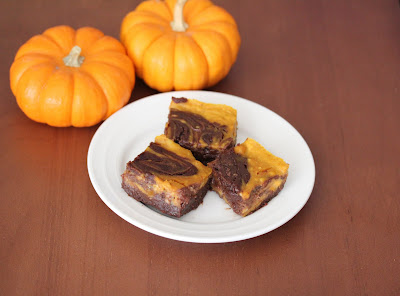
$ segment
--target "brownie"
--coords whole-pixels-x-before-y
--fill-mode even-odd
[[[122,175],[122,187],[128,195],[145,204],[154,207],[162,212],[171,216],[180,217],[199,206],[210,187],[211,173],[212,170],[195,159],[190,151],[180,146],[165,136],[166,135],[157,136],[155,141],[150,144],[143,153],[137,156],[134,160],[127,163],[125,172]]]
[[[236,142],[237,122],[237,111],[228,105],[204,103],[197,100],[184,98],[174,98],[173,96],[169,109],[168,121],[165,127],[165,135],[183,147],[191,150],[196,159],[205,164],[215,159],[219,153],[235,146]]]
[[[269,152],[261,145],[252,139],[248,138],[244,143],[240,144],[235,147],[221,153],[216,160],[208,164],[212,169],[212,189],[218,193],[230,206],[234,212],[244,217],[254,212],[265,205],[282,190],[287,179],[289,166],[285,161]]]

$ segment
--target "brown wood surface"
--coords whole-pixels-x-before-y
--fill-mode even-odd
[[[29,38],[54,25],[67,24],[76,28],[87,25],[96,27],[117,38],[122,17],[138,5],[138,0],[107,1],[103,0],[23,1],[0,1],[0,94],[0,150],[0,295],[400,295],[400,116],[400,10],[398,0],[302,0],[215,1],[236,17],[242,37],[242,44],[238,58],[228,77],[210,89],[244,97],[264,105],[287,119],[304,137],[312,150],[316,164],[316,184],[308,203],[291,221],[266,235],[240,242],[221,244],[197,244],[175,241],[150,234],[126,222],[110,210],[96,194],[88,177],[86,159],[89,143],[98,126],[87,128],[55,128],[33,122],[20,111],[9,88],[9,69],[17,49]],[[131,101],[157,92],[138,80]]]

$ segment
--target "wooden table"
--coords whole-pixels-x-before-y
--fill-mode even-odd
[[[137,6],[138,0],[104,1],[5,1],[0,2],[1,57],[0,110],[1,143],[0,214],[0,295],[400,295],[400,136],[400,13],[398,0],[281,1],[271,0],[238,1],[218,0],[218,4],[226,8],[238,21],[243,43],[237,61],[227,78],[210,89],[247,98],[263,105],[287,119],[304,137],[311,149],[316,163],[316,183],[309,201],[297,216],[281,227],[265,235],[244,241],[221,244],[198,244],[175,241],[150,234],[124,221],[104,204],[93,189],[87,173],[86,160],[89,143],[98,126],[87,128],[55,128],[33,122],[20,111],[9,88],[9,69],[17,49],[30,37],[58,24],[67,24],[76,28],[88,25],[96,27],[108,34],[118,38],[122,17]],[[157,92],[138,80],[130,102]]]

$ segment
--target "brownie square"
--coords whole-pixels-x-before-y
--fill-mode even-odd
[[[236,142],[237,122],[237,111],[228,105],[204,103],[197,100],[184,98],[174,98],[173,96],[169,109],[168,121],[164,132],[166,136],[185,148],[191,150],[196,159],[205,164],[215,159],[219,153],[235,146]]]
[[[220,154],[217,159],[208,164],[212,169],[212,189],[218,193],[230,206],[234,212],[244,217],[254,212],[265,205],[282,190],[287,179],[289,166],[285,161],[269,152],[261,145],[252,139],[248,138],[245,142]]]
[[[166,135],[157,136],[155,141],[150,144],[143,153],[137,156],[134,160],[127,163],[125,172],[122,175],[122,187],[130,196],[143,203],[154,207],[164,213],[172,216],[179,217],[198,207],[209,189],[212,170],[195,159],[190,151],[183,148],[165,136]]]

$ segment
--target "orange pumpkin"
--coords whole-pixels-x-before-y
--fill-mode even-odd
[[[241,40],[235,20],[227,11],[208,0],[170,0],[165,1],[149,0],[142,3],[133,11],[126,15],[122,23],[120,37],[134,63],[137,74],[151,87],[161,91],[196,89],[200,89],[214,85],[226,76],[236,59],[240,45]]]
[[[10,70],[10,85],[19,106],[28,117],[36,121],[59,127],[72,126],[81,127],[94,125],[105,119],[125,105],[128,101],[135,83],[134,67],[122,44],[114,38],[105,35],[97,29],[86,27],[75,30],[67,26],[57,26],[47,30],[42,34],[33,37],[20,47]]]

